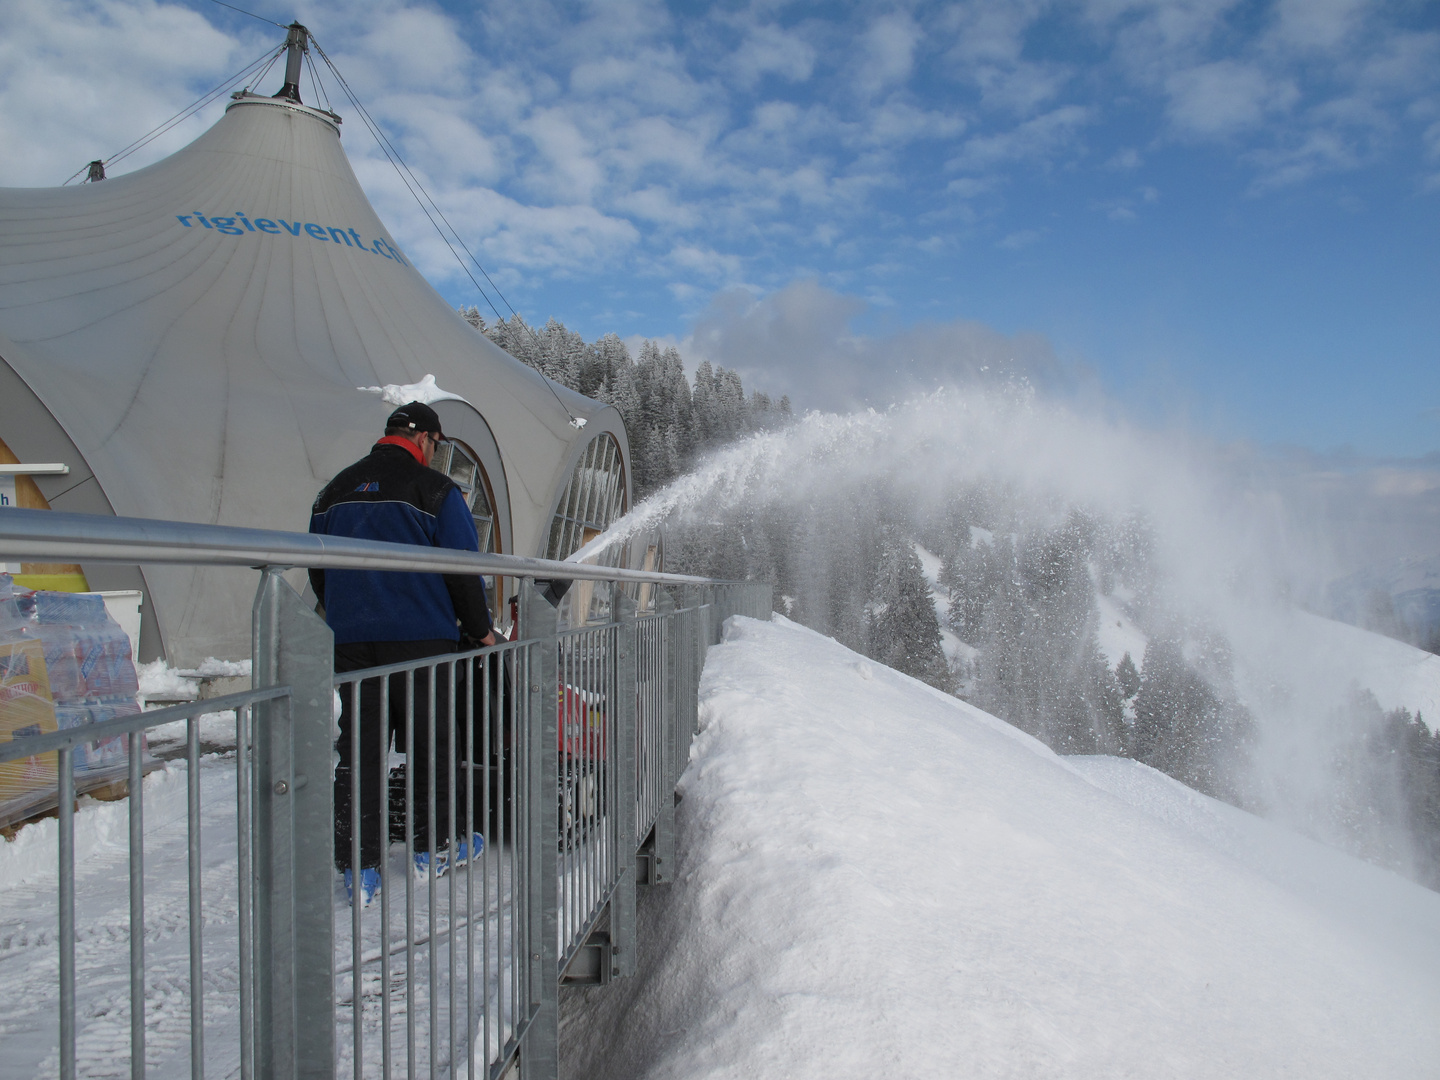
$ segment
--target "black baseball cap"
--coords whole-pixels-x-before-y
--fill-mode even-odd
[[[445,440],[438,415],[430,406],[418,401],[412,401],[394,410],[390,415],[386,424],[387,428],[401,427],[416,432],[431,432],[440,440]]]

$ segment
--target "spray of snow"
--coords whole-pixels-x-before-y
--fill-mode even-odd
[[[1115,416],[1039,396],[1023,387],[939,391],[882,412],[809,413],[788,429],[766,433],[720,450],[687,475],[651,497],[575,557],[586,558],[608,545],[670,522],[723,522],[758,504],[800,506],[867,482],[924,504],[968,484],[1006,493],[1006,504],[1033,526],[1055,526],[1075,507],[1109,520],[1142,519],[1152,536],[1157,603],[1180,624],[1217,629],[1234,648],[1236,693],[1257,719],[1258,737],[1252,753],[1256,787],[1276,815],[1324,835],[1319,809],[1331,798],[1335,752],[1353,732],[1336,730],[1331,719],[1358,687],[1372,690],[1382,707],[1419,710],[1433,727],[1440,714],[1440,659],[1400,643],[1306,616],[1292,599],[1317,596],[1329,570],[1325,533],[1312,521],[1297,521],[1277,493],[1244,481],[1213,445],[1181,434],[1140,429]],[[1124,582],[1101,599],[1100,645],[1112,668],[1126,651],[1143,664],[1146,636],[1128,615]],[[995,543],[990,530],[972,527],[970,545]]]

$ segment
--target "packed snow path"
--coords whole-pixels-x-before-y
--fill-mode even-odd
[[[84,800],[76,818],[77,1072],[87,1078],[130,1077],[128,803]],[[0,848],[0,1079],[58,1076],[58,954],[56,946],[56,821],[28,826]],[[188,1077],[190,1032],[185,763],[172,761],[145,780],[146,1059],[151,1077]],[[235,820],[235,758],[231,752],[201,757],[206,1075],[225,1077],[239,1075],[237,930],[239,913]],[[473,885],[477,917],[468,935],[463,917],[455,924],[458,1015],[464,1017],[464,941],[470,940],[480,978],[475,994],[491,1003],[489,1030],[473,1032],[481,1059],[512,1034],[512,1002],[498,999],[496,983],[484,984],[484,974],[510,943],[514,922],[500,912],[508,896],[510,869],[507,848],[491,845]],[[451,1067],[449,878],[440,883],[433,927],[426,885],[415,886],[417,971],[414,990],[417,1068],[428,1076],[432,995],[439,1006],[438,1069],[447,1076]],[[396,883],[390,930],[391,1032],[398,1076],[406,1071],[407,1007],[403,846],[390,852],[390,880]],[[382,1029],[380,903],[369,908],[362,931],[361,997],[367,1074],[381,1073]],[[351,913],[337,874],[334,894],[335,924],[337,1076],[353,1070]],[[436,988],[426,976],[432,947],[439,950]],[[457,882],[458,903],[465,904],[464,880]]]
[[[1138,763],[1107,758],[1063,759],[1008,725],[778,617],[770,624],[737,618],[708,657],[702,688],[703,728],[681,787],[678,881],[641,894],[640,974],[632,981],[568,992],[563,1005],[562,1074],[576,1078],[963,1077],[1086,1078],[1440,1077],[1440,895],[1195,793]]]

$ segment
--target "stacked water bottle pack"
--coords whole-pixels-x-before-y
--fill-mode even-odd
[[[34,592],[15,586],[8,575],[0,574],[0,741],[83,726],[139,712],[137,679],[129,638],[106,610],[103,597],[94,593]],[[54,754],[45,754],[0,766],[0,816],[53,795],[58,785]],[[77,781],[123,775],[128,762],[128,739],[123,735],[76,745],[73,759]]]

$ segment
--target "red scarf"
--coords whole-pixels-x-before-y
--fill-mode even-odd
[[[402,436],[385,436],[378,441],[376,446],[391,445],[399,446],[409,451],[419,464],[425,465],[422,451],[416,444],[409,439]]]

